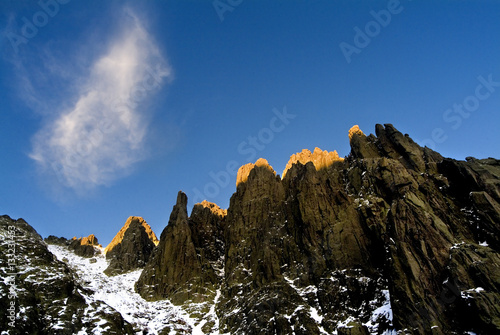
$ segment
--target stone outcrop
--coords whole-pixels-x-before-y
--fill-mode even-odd
[[[260,158],[254,163],[249,163],[240,167],[237,173],[236,185],[238,186],[241,183],[243,183],[247,181],[249,177],[250,173],[255,167],[264,168],[270,171],[275,174],[277,174],[276,173],[272,167],[271,167],[266,159]]]
[[[93,233],[87,237],[81,237],[79,238],[73,237],[69,244],[69,248],[74,251],[78,255],[84,257],[92,257],[99,252],[95,247],[102,247],[98,244],[98,240]]]
[[[188,221],[190,229],[192,233],[192,241],[206,277],[210,278],[210,282],[217,282],[223,274],[224,268],[224,239],[223,232],[227,210],[222,209],[215,204],[204,200],[203,202],[194,205],[191,215]]]
[[[348,134],[349,140],[351,141],[355,133],[356,134],[360,136],[363,136],[364,134],[361,129],[360,129],[358,125],[355,125],[349,129]]]
[[[59,237],[52,235],[47,236],[44,240],[47,244],[51,244],[55,245],[64,246],[66,247],[69,246],[72,241],[73,240],[68,240],[67,238],[63,237]]]
[[[304,149],[299,153],[293,154],[290,158],[283,173],[283,177],[286,175],[287,171],[291,168],[293,164],[300,163],[304,165],[308,163],[308,162],[312,162],[316,169],[318,170],[326,168],[332,165],[334,162],[343,160],[343,158],[340,158],[336,151],[330,152],[326,150],[322,150],[316,146],[312,154],[308,149]]]
[[[147,223],[142,217],[132,216],[127,219],[125,224],[115,236],[108,246],[105,249],[106,258],[110,261],[108,268],[103,272],[109,275],[114,275],[119,274],[144,267],[150,258],[156,246],[159,242],[156,236]]]
[[[80,286],[73,271],[64,263],[59,261],[48,249],[46,244],[35,230],[22,219],[14,220],[7,216],[0,216],[0,279],[0,311],[0,329],[9,334],[58,334],[99,333],[105,328],[107,334],[134,334],[133,329],[115,309],[98,300],[94,301],[90,298],[91,292]]]
[[[365,135],[357,126],[348,131],[352,152],[344,159],[325,159],[335,154],[317,150],[312,153],[305,151],[293,156],[281,179],[263,158],[238,170],[236,191],[231,198],[227,214],[215,216],[206,206],[197,205],[188,219],[185,194],[180,193],[168,225],[163,232],[158,250],[146,267],[137,285],[138,293],[149,299],[171,298],[177,305],[212,299],[214,290],[219,289],[221,294],[216,303],[220,331],[237,334],[292,333],[317,334],[321,333],[356,334],[382,333],[386,330],[399,330],[417,334],[445,334],[456,332],[496,333],[500,331],[500,272],[499,268],[500,204],[500,162],[494,159],[458,161],[444,158],[437,152],[422,147],[390,125],[376,125],[376,134]]]
[[[190,219],[187,213],[187,197],[183,192],[179,192],[176,204],[173,208],[168,224],[161,234],[159,245],[153,256],[144,269],[136,285],[136,290],[145,298],[151,300],[169,297],[173,303],[183,303],[187,301],[198,303],[213,299],[215,292],[216,285],[220,282],[222,274],[224,247],[222,234],[224,225],[225,212],[213,204],[206,202],[194,206]]]

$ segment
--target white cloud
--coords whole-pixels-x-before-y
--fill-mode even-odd
[[[145,102],[164,81],[172,78],[172,72],[153,40],[141,24],[139,19],[129,10],[125,10],[125,24],[118,37],[112,39],[107,51],[95,60],[88,72],[86,78],[77,78],[79,96],[67,99],[76,103],[59,114],[33,137],[33,149],[30,157],[35,160],[45,173],[55,173],[60,183],[77,191],[88,190],[100,185],[106,185],[129,172],[133,164],[145,158],[145,139],[148,128],[147,118],[143,115]],[[61,107],[66,102],[61,101]]]

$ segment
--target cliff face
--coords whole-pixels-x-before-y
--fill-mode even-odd
[[[430,149],[421,147],[390,125],[376,125],[376,135],[367,136],[355,126],[349,133],[351,153],[344,159],[325,151],[305,152],[292,156],[282,180],[264,159],[245,166],[238,173],[237,186],[226,215],[217,215],[209,208],[197,205],[188,219],[185,194],[180,193],[167,226],[161,236],[159,246],[136,285],[139,294],[149,299],[170,298],[176,304],[213,300],[216,291],[220,292],[215,302],[221,332],[253,334],[262,333],[288,333],[313,334],[326,333],[353,334],[380,333],[387,329],[406,330],[413,333],[443,333],[471,331],[478,333],[492,333],[500,331],[500,243],[500,162],[494,159],[459,161],[444,158]]]
[[[127,220],[125,224],[105,249],[106,258],[110,261],[108,268],[103,272],[109,275],[114,275],[144,267],[150,258],[158,242],[156,236],[150,227],[142,217],[131,216]]]
[[[160,242],[151,259],[144,269],[136,285],[136,289],[145,299],[152,300],[168,297],[175,303],[182,303],[188,301],[198,303],[213,299],[215,295],[215,285],[220,283],[222,262],[221,257],[224,251],[223,239],[221,235],[224,224],[225,212],[213,204],[207,203],[195,205],[191,218],[188,218],[187,209],[187,197],[183,192],[179,192],[176,204],[173,208],[168,224],[161,234]]]

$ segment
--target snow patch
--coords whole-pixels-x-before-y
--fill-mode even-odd
[[[216,331],[211,334],[218,334],[218,319],[213,305],[208,314],[199,319],[191,317],[182,307],[173,305],[169,300],[147,301],[135,292],[134,286],[140,275],[142,270],[138,270],[119,275],[109,277],[102,272],[109,266],[103,252],[92,259],[96,261],[91,264],[91,259],[78,256],[65,247],[53,245],[48,245],[48,249],[61,261],[66,260],[68,265],[78,274],[77,282],[83,287],[92,290],[91,294],[80,292],[90,306],[94,301],[102,301],[119,312],[126,321],[132,324],[135,330],[141,335],[143,330],[148,334],[159,334],[161,330],[167,327],[171,327],[171,333],[177,333],[181,332],[199,334],[206,321],[207,315],[216,320]],[[81,334],[91,333],[96,334],[106,333],[106,329],[101,328],[99,324],[94,330],[81,330]],[[85,315],[90,318],[98,311],[87,309]],[[221,296],[218,290],[216,300]]]

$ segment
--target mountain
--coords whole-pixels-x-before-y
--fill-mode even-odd
[[[115,236],[108,246],[104,250],[106,257],[110,262],[108,268],[103,272],[109,275],[113,275],[123,273],[140,268],[144,267],[148,261],[154,249],[159,242],[156,236],[147,223],[142,217],[131,216],[127,220],[122,228]]]
[[[146,299],[169,299],[177,304],[185,305],[214,299],[219,315],[219,330],[223,332],[253,334],[262,333],[339,333],[361,334],[406,329],[416,333],[448,333],[454,331],[494,332],[500,330],[499,279],[499,242],[500,161],[494,159],[478,160],[471,158],[464,162],[444,158],[436,152],[418,145],[391,125],[376,125],[376,135],[366,136],[357,126],[348,131],[352,151],[344,160],[334,152],[305,150],[292,156],[281,179],[265,159],[245,165],[238,171],[236,192],[232,196],[227,215],[208,215],[205,222],[214,233],[209,238],[221,241],[218,261],[203,256],[210,251],[195,237],[199,231],[187,214],[185,193],[180,192],[168,224],[161,236],[157,252],[145,269],[136,285],[137,291]],[[215,270],[214,264],[223,264],[223,272]]]
[[[131,217],[106,250],[106,259],[100,251],[90,259],[77,256],[58,238],[47,239],[49,250],[68,263],[56,262],[57,266],[66,267],[70,277],[87,292],[87,300],[99,301],[123,317],[123,329],[130,325],[136,333],[253,334],[492,334],[500,332],[500,161],[492,158],[480,159],[469,157],[464,161],[449,159],[426,147],[422,147],[387,123],[376,126],[375,133],[367,136],[356,126],[349,130],[350,154],[343,159],[336,153],[317,148],[312,152],[305,150],[291,156],[281,178],[264,158],[242,166],[238,172],[235,192],[226,211],[207,201],[195,205],[189,217],[186,195],[180,191],[157,247],[141,218]],[[21,252],[34,269],[49,266],[33,262],[37,258],[25,247]],[[40,238],[33,238],[36,248],[44,251],[47,259],[55,259]],[[36,310],[37,303],[24,299],[20,305],[27,310]],[[5,283],[0,282],[2,290],[2,308],[8,306]],[[55,299],[52,308],[62,308],[63,303]],[[2,226],[2,236],[9,236],[8,226]],[[40,276],[37,281],[47,282],[54,279]],[[3,255],[2,272],[9,263]],[[8,249],[8,241],[1,248]]]
[[[0,234],[2,238],[0,243],[0,298],[0,328],[3,334],[98,334],[102,333],[115,334],[134,334],[133,329],[116,310],[105,303],[92,297],[92,292],[86,288],[80,283],[73,270],[64,262],[58,260],[49,250],[39,234],[28,224],[22,219],[14,220],[5,215],[0,217]]]

